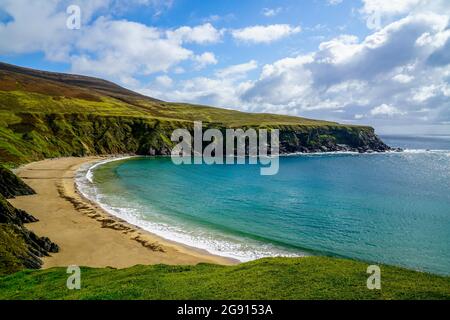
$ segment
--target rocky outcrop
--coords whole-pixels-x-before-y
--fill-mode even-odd
[[[14,207],[6,200],[5,196],[9,198],[16,196],[34,194],[33,190],[6,168],[1,168],[0,173],[0,274],[4,274],[16,271],[23,267],[28,268],[36,269],[41,267],[42,261],[40,258],[59,251],[58,246],[47,238],[38,236],[33,232],[27,229],[24,224],[38,221],[36,218],[24,211]]]
[[[26,195],[30,195],[35,194],[34,190],[27,185],[19,178],[15,175],[9,170],[1,166],[0,167],[0,194],[7,198],[12,198],[16,196]]]
[[[280,131],[280,153],[294,153],[298,152],[303,153],[327,152],[348,151],[364,153],[377,152],[383,152],[393,150],[383,142],[375,133],[372,127],[360,127],[324,126],[309,130],[287,130],[285,129]]]
[[[25,223],[37,222],[38,220],[34,217],[26,212],[22,210],[14,208],[0,193],[0,223],[13,224],[17,225],[21,225]]]
[[[129,117],[121,117],[75,114],[32,114],[22,113],[18,115],[23,121],[7,127],[16,135],[22,136],[21,142],[15,145],[16,150],[20,151],[28,161],[52,157],[120,154],[157,155],[169,155],[174,144],[170,140],[173,130],[180,128],[185,128],[192,131],[192,123]],[[373,128],[356,126],[335,125],[305,126],[272,126],[266,129],[280,129],[280,153],[306,152],[358,151],[357,152],[387,151],[391,149],[375,135]],[[19,158],[8,156],[9,160],[14,163],[24,161]],[[226,127],[216,125],[215,128],[225,132]],[[210,124],[204,123],[206,130]]]

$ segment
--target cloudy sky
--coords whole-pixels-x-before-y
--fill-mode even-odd
[[[206,1],[184,0],[0,0],[0,61],[41,69],[97,76],[114,81],[126,87],[163,100],[191,102],[247,111],[287,114],[358,124],[374,125],[379,133],[450,133],[450,0],[282,0],[214,0]],[[78,5],[81,11],[81,26],[75,29],[73,11],[66,11],[70,5]]]

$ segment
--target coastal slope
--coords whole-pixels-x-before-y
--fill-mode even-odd
[[[76,75],[54,73],[23,68],[7,64],[0,63],[0,161],[10,166],[48,158],[68,156],[86,156],[125,153],[144,155],[168,155],[173,145],[170,139],[173,130],[181,128],[192,130],[194,121],[202,121],[205,128],[216,128],[223,131],[228,128],[280,129],[280,149],[281,153],[304,152],[349,151],[365,152],[390,150],[388,146],[377,137],[373,128],[364,126],[343,125],[337,123],[290,116],[267,114],[256,114],[189,104],[166,102],[141,95],[104,80]]]

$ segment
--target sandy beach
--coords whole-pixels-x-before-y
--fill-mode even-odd
[[[38,235],[48,237],[60,246],[60,252],[44,258],[44,268],[61,267],[72,265],[95,267],[105,267],[124,268],[140,264],[196,264],[200,262],[222,264],[235,264],[236,261],[222,257],[212,255],[207,252],[169,241],[131,225],[109,214],[95,204],[90,202],[80,195],[76,189],[74,178],[76,172],[83,164],[95,162],[105,158],[91,157],[77,158],[68,158],[52,159],[31,163],[17,169],[15,173],[36,191],[36,195],[19,197],[9,200],[13,205],[28,212],[40,220],[39,222],[27,224],[27,227]]]

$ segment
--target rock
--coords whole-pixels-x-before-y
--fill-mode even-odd
[[[27,185],[19,178],[11,172],[11,171],[0,165],[0,194],[7,198],[14,198],[15,196],[30,195],[35,194],[34,190]]]

